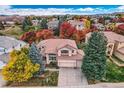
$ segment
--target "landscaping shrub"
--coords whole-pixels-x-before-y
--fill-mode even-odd
[[[22,87],[27,86],[27,87],[34,86],[57,86],[58,82],[58,72],[56,71],[51,72],[53,71],[45,71],[44,75],[46,76],[43,78],[39,77],[31,78],[29,81],[17,83],[17,82],[13,83],[9,82],[11,83],[8,83],[7,87],[8,86],[14,87],[13,86],[15,87],[22,86]]]
[[[106,77],[106,81],[111,82],[124,82],[124,67],[118,67],[116,64],[112,63],[109,59],[107,63]]]
[[[57,62],[52,62],[54,61],[50,62],[50,65],[49,63],[47,67],[53,68],[56,67],[57,69]]]

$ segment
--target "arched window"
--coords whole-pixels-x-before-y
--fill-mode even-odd
[[[68,53],[68,50],[61,50],[61,53]]]

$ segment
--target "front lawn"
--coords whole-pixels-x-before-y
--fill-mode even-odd
[[[105,82],[124,82],[124,67],[119,67],[110,60],[108,58],[107,62],[107,66],[106,75],[105,79],[106,78]]]
[[[46,87],[51,86],[57,86],[58,82],[58,76],[59,72],[57,71],[46,71],[44,75],[46,76],[44,78],[42,77],[33,78],[26,82],[16,83],[15,83],[7,82],[9,83],[5,86],[12,87],[32,87],[30,86],[34,87],[36,86],[37,87],[41,87],[39,86],[43,87],[41,86],[48,86]]]
[[[13,27],[8,27],[4,29],[6,30],[0,30],[0,36],[8,36],[13,37],[19,39],[19,37],[25,32],[23,31],[22,30],[19,26],[15,26]]]

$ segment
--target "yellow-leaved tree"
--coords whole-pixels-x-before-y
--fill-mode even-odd
[[[91,22],[89,20],[85,19],[84,20],[84,26],[86,29],[90,29]]]
[[[10,59],[7,65],[3,68],[2,73],[3,76],[5,80],[13,82],[21,82],[28,81],[32,76],[33,78],[33,74],[37,72],[37,70],[38,72],[40,67],[39,64],[33,64],[29,58],[28,55],[28,49],[24,48],[23,48],[19,51],[20,50],[15,50],[10,53]]]

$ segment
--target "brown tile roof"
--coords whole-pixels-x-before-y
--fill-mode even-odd
[[[57,56],[58,60],[82,60],[83,56],[79,54],[71,56]]]
[[[107,37],[108,41],[108,42],[112,42],[112,43],[116,41],[123,42],[124,42],[124,36],[116,33],[114,32],[103,32],[106,37]],[[91,33],[91,32],[86,35],[86,36],[90,37]]]
[[[40,47],[44,46],[45,50],[45,53],[55,53],[56,54],[58,48],[60,48],[64,46],[69,45],[77,49],[77,46],[74,40],[66,39],[46,39],[48,40],[44,40],[40,42],[37,46]]]
[[[67,60],[82,60],[84,55],[84,52],[82,50],[78,49],[78,51],[77,55],[69,56],[57,56],[58,60],[64,60],[62,59]]]

